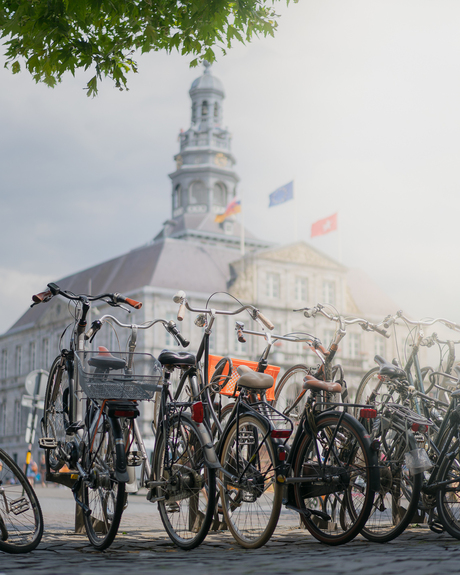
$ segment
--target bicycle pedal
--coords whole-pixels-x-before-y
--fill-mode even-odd
[[[39,439],[39,447],[42,449],[56,449],[58,446],[57,441],[53,438],[45,437],[43,437]]]
[[[324,520],[329,522],[333,520],[332,519],[330,515],[329,515],[325,512],[319,510],[313,509],[309,509],[309,510],[311,514],[319,517]]]
[[[429,526],[430,530],[434,532],[434,533],[441,534],[444,532],[444,526],[440,523],[436,521],[433,521],[429,523]]]

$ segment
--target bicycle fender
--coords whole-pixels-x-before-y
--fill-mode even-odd
[[[115,441],[116,460],[116,464],[115,475],[117,480],[122,483],[129,483],[129,476],[127,468],[127,462],[125,448],[125,444],[121,427],[120,423],[118,419],[110,417],[109,419],[113,430]]]
[[[200,435],[203,445],[203,451],[206,462],[209,467],[216,469],[221,467],[220,462],[215,451],[211,436],[209,432],[204,424],[195,423],[196,428]]]

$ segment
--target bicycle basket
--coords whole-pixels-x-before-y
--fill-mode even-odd
[[[159,384],[162,374],[161,365],[157,359],[150,354],[144,353],[112,352],[105,350],[101,352],[91,351],[76,354],[80,387],[89,398],[96,399],[118,399],[147,400],[152,399],[155,393],[161,390]],[[127,372],[126,367],[131,363],[132,367],[131,372]]]
[[[241,359],[231,358],[233,365],[232,373],[230,378],[223,388],[219,391],[222,395],[233,396],[236,384],[240,376],[236,370],[237,367],[241,365],[246,365],[254,371],[256,371],[258,364],[257,362]],[[269,402],[275,399],[275,390],[276,380],[280,370],[280,367],[272,365],[268,365],[264,373],[271,375],[274,380],[273,386],[266,391],[266,397]],[[223,358],[220,356],[209,355],[208,377],[210,381],[214,372],[216,365]]]

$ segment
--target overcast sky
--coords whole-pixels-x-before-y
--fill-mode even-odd
[[[343,264],[365,270],[402,309],[416,316],[443,316],[460,323],[460,268],[458,261],[460,198],[460,2],[456,0],[300,0],[299,4],[278,5],[282,16],[276,38],[260,39],[247,46],[237,46],[211,68],[225,86],[224,124],[232,133],[246,226],[261,238],[283,243],[303,239],[335,258],[339,257],[338,232],[310,240],[311,223],[338,212]],[[190,84],[203,70],[189,68],[189,58],[158,53],[138,57],[139,74],[130,77],[130,91],[120,92],[106,79],[97,98],[88,99],[83,89],[91,74],[68,75],[55,90],[34,83],[27,71],[15,76],[3,68],[4,58],[0,58],[0,255],[0,334],[26,310],[32,293],[42,290],[48,282],[116,256],[150,241],[170,214],[170,179],[178,149],[177,132],[190,126]],[[294,178],[296,201],[268,209],[268,194]]]

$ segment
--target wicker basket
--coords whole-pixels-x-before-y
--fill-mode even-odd
[[[220,391],[221,395],[233,396],[237,381],[240,377],[236,370],[237,367],[241,365],[245,365],[249,367],[255,372],[259,363],[253,361],[231,358],[233,365],[233,369],[231,377]],[[264,373],[271,375],[274,380],[273,386],[266,391],[266,397],[269,402],[275,399],[275,390],[276,380],[280,370],[279,366],[268,365]],[[217,364],[222,358],[221,356],[209,355],[208,375],[209,381],[210,381]],[[226,371],[223,375],[229,375]],[[238,395],[238,391],[237,393],[234,395]]]
[[[150,354],[142,353],[112,352],[103,350],[103,352],[91,351],[76,354],[78,369],[78,381],[81,388],[90,399],[116,399],[147,400],[152,399],[156,391],[160,390],[159,383],[162,376],[162,368],[158,360]],[[117,369],[108,369],[95,365],[102,358],[117,360],[121,367]],[[123,360],[125,365],[127,365],[132,358],[132,373],[127,373],[120,360]]]

